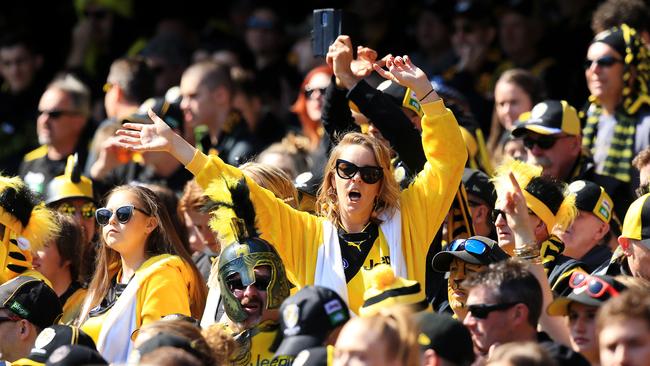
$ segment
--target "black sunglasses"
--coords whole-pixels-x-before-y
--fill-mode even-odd
[[[46,115],[53,119],[57,119],[64,115],[78,115],[79,113],[78,111],[60,110],[53,110],[45,111],[47,110],[40,111],[39,109],[39,114],[42,115]]]
[[[311,98],[314,92],[318,90],[320,96],[324,96],[325,95],[326,87],[325,88],[321,88],[305,89],[304,94],[306,98]]]
[[[374,184],[383,178],[383,168],[376,166],[366,166],[360,167],[352,163],[342,159],[337,159],[336,164],[336,171],[338,176],[343,179],[352,179],[359,171],[361,179],[366,183],[369,184]]]
[[[226,284],[231,292],[238,290],[244,290],[249,286],[244,286],[240,277],[234,277],[226,279]],[[271,282],[271,277],[262,277],[256,276],[255,281],[249,285],[255,287],[259,291],[266,291]]]
[[[492,223],[496,223],[497,219],[501,214],[506,222],[507,224],[507,217],[504,211],[494,208],[491,212],[490,218],[491,218]]]
[[[507,302],[509,303],[495,304],[482,304],[468,305],[467,307],[468,311],[472,314],[473,317],[480,319],[486,319],[492,311],[499,311],[506,310],[521,302]]]
[[[584,62],[584,68],[585,70],[590,69],[594,62],[597,66],[602,67],[610,67],[617,63],[623,63],[623,60],[616,58],[612,56],[604,56],[602,57],[594,60],[586,59]]]
[[[572,137],[567,135],[561,136],[555,136],[549,135],[551,136],[540,136],[536,138],[532,138],[529,136],[525,136],[523,139],[523,144],[526,149],[532,150],[536,144],[541,150],[547,150],[553,147],[557,141],[557,140],[569,137]]]
[[[80,209],[81,216],[86,219],[90,219],[95,216],[96,208],[93,202],[88,202],[83,205]],[[74,216],[77,214],[77,207],[69,203],[63,203],[56,208],[57,211],[64,214]]]
[[[125,224],[130,220],[133,215],[134,210],[139,211],[148,216],[151,216],[151,214],[144,210],[136,207],[132,205],[127,205],[119,207],[115,210],[115,214],[119,223]],[[108,224],[113,215],[113,211],[109,209],[104,207],[105,208],[100,208],[95,211],[95,216],[97,221],[99,225],[104,226]]]

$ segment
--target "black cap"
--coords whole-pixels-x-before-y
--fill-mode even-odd
[[[600,297],[594,297],[590,295],[584,286],[573,288],[570,294],[565,297],[558,297],[547,307],[547,313],[552,316],[557,316],[568,315],[568,307],[570,303],[575,302],[590,306],[599,307],[612,297],[606,290]],[[624,291],[627,287],[623,284],[612,277],[607,275],[589,275],[605,282],[615,289],[618,293]]]
[[[470,168],[465,168],[462,178],[462,182],[465,187],[467,193],[476,196],[485,202],[491,209],[495,206],[497,197],[494,185],[487,174],[479,170]]]
[[[40,328],[45,328],[52,325],[59,319],[62,314],[62,307],[58,297],[54,291],[44,281],[28,276],[19,276],[5,283],[0,286],[0,308],[5,308],[20,317],[29,321]]]
[[[66,345],[58,348],[50,355],[45,364],[47,366],[70,366],[103,365],[108,365],[108,363],[96,350],[80,345]]]
[[[590,181],[584,180],[576,180],[569,185],[568,188],[571,192],[575,194],[575,199],[576,207],[580,210],[590,212],[592,213],[602,221],[606,223],[609,223],[612,217],[614,205],[613,201],[603,188],[599,185]]]
[[[468,263],[480,265],[486,265],[510,258],[499,246],[497,242],[486,237],[478,236],[474,236],[467,239],[458,239],[454,241],[447,246],[447,250],[437,253],[432,260],[432,265],[433,269],[439,272],[445,272],[449,271],[450,265],[454,258],[457,258]],[[473,241],[480,247],[484,246],[485,250],[480,254],[466,250],[465,246]]]
[[[446,360],[457,365],[470,365],[474,360],[474,356],[472,339],[469,331],[463,324],[446,314],[422,313],[416,316],[416,320],[420,329],[420,334],[418,338],[418,342],[423,350],[429,349],[433,349],[437,355]]]
[[[523,113],[519,118],[519,121],[511,134],[516,138],[525,136],[528,132],[532,132],[543,135],[555,135],[565,133],[566,135],[577,136],[581,135],[581,126],[576,109],[563,100],[545,100],[535,105],[530,112]]]
[[[283,302],[280,308],[280,331],[278,336],[282,337],[282,341],[276,351],[274,356],[295,356],[302,350],[322,345],[330,331],[346,323],[350,318],[349,310],[344,300],[335,292],[327,288],[319,286],[306,286]]]
[[[79,345],[87,347],[96,351],[96,345],[90,336],[78,328],[67,325],[56,324],[42,330],[37,337],[35,341],[34,346],[27,357],[30,360],[41,363],[45,363],[50,355],[57,349],[64,345]]]

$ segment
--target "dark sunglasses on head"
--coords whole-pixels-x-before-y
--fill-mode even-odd
[[[360,167],[352,163],[342,159],[337,159],[336,164],[336,171],[338,176],[343,179],[352,179],[359,171],[361,179],[366,183],[369,184],[374,184],[383,178],[383,168],[376,166],[366,166]]]
[[[565,138],[570,136],[566,135],[562,136],[556,136],[550,135],[548,136],[540,136],[536,138],[533,138],[529,136],[525,136],[523,139],[523,143],[526,149],[532,150],[536,144],[540,149],[545,150],[552,148],[559,139]]]
[[[42,115],[46,115],[53,119],[57,119],[64,115],[77,115],[80,113],[76,111],[62,110],[51,110],[47,111],[43,110],[43,111],[39,110],[39,114]]]
[[[305,89],[304,94],[306,98],[311,98],[313,94],[315,91],[319,91],[319,96],[323,96],[325,95],[326,87],[325,88],[321,88]]]
[[[96,208],[93,202],[88,202],[81,207],[81,216],[86,219],[93,218],[95,215]],[[75,206],[68,203],[64,203],[55,208],[59,212],[68,215],[75,216],[77,212],[77,208]]]
[[[612,56],[604,56],[602,57],[594,60],[586,59],[584,62],[584,68],[585,70],[590,69],[594,62],[597,66],[602,67],[610,67],[617,63],[623,63],[623,60],[616,58]]]
[[[240,277],[235,277],[226,279],[226,284],[231,292],[238,290],[244,290],[248,287],[244,285]],[[271,282],[271,278],[256,276],[255,281],[249,285],[255,287],[259,291],[267,291],[268,286]]]
[[[125,205],[117,208],[114,212],[118,221],[123,224],[127,223],[133,215],[134,210],[139,211],[148,216],[151,214],[146,211],[131,205]],[[113,215],[113,211],[107,208],[100,208],[96,210],[95,215],[97,221],[99,225],[104,226],[108,224]]]
[[[482,304],[468,305],[467,308],[469,312],[474,317],[480,319],[486,319],[491,312],[506,310],[521,302],[508,302],[510,303],[494,304]]]
[[[619,295],[619,293],[615,288],[605,281],[600,278],[593,276],[580,272],[574,272],[571,276],[569,282],[569,286],[575,289],[583,287],[586,287],[586,291],[591,297],[596,298],[600,298],[606,291],[610,296],[614,297]]]

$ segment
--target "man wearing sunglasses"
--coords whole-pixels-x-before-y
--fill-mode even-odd
[[[614,200],[617,207],[624,207],[631,202],[631,190],[622,182],[612,177],[603,176],[596,173],[594,164],[591,158],[583,153],[581,126],[576,110],[565,101],[553,100],[545,100],[535,105],[531,112],[522,114],[512,134],[514,138],[522,139],[527,152],[527,163],[543,167],[543,174],[567,183],[580,179],[588,180],[601,185]],[[619,216],[625,213],[620,211]]]
[[[529,341],[538,343],[549,352],[559,365],[590,365],[583,357],[564,346],[554,342],[546,333],[537,331],[538,322],[541,314],[543,301],[542,290],[536,277],[527,269],[527,265],[523,262],[511,259],[492,264],[484,271],[464,282],[464,286],[468,289],[467,308],[468,312],[463,323],[470,330],[475,352],[478,358],[486,357],[492,345],[513,342]]]
[[[0,361],[12,362],[28,356],[38,335],[43,329],[52,325],[57,322],[62,313],[62,308],[56,293],[46,284],[42,281],[29,276],[19,276],[5,283],[0,286],[0,340]]]
[[[238,236],[236,241],[224,248],[213,271],[218,268],[218,275],[209,285],[211,289],[209,297],[215,295],[215,288],[220,290],[219,303],[213,306],[208,303],[201,324],[213,323],[221,320],[222,308],[227,318],[225,323],[233,332],[234,337],[240,347],[233,358],[240,361],[248,359],[254,364],[273,359],[274,353],[269,349],[279,328],[279,306],[289,295],[290,283],[286,276],[284,266],[275,249],[266,241],[258,237],[248,237]]]
[[[477,273],[484,271],[488,265],[509,258],[507,254],[499,247],[497,242],[488,238],[479,236],[474,236],[468,239],[458,239],[449,244],[444,251],[437,253],[433,258],[432,265],[434,270],[441,272],[448,272],[448,278],[447,293],[439,293],[434,302],[434,306],[439,313],[452,311],[456,319],[463,320],[467,313],[466,303],[467,299],[467,291],[462,284],[464,280]]]
[[[75,153],[79,154],[80,165],[84,167],[88,151],[88,144],[91,134],[92,123],[88,122],[90,115],[90,92],[84,84],[72,75],[66,75],[50,83],[39,102],[39,115],[36,122],[37,135],[41,146],[25,155],[19,169],[19,175],[32,190],[38,194],[43,194],[47,185],[55,176],[63,175],[68,156]]]
[[[576,210],[575,203],[572,196],[567,193],[564,185],[556,180],[543,175],[539,167],[523,162],[511,161],[498,168],[497,174],[493,180],[497,193],[497,201],[492,218],[496,227],[499,246],[512,256],[520,256],[515,249],[515,236],[523,234],[530,237],[530,242],[524,243],[532,251],[525,256],[532,255],[541,259],[551,287],[556,293],[564,293],[568,288],[567,280],[573,271],[583,271],[581,262],[563,255],[565,245],[554,232],[564,230],[573,221]],[[508,209],[509,196],[513,191],[513,185],[510,174],[514,176],[525,199],[527,211],[526,219],[531,233],[515,232],[513,228],[518,226],[519,222],[513,222],[508,219],[506,213]]]

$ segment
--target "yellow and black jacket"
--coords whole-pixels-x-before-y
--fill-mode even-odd
[[[458,126],[452,113],[445,108],[443,102],[439,100],[422,106],[425,113],[422,123],[423,130],[422,139],[427,162],[423,170],[400,195],[401,235],[401,246],[408,279],[424,283],[427,264],[425,259],[428,248],[446,215],[459,185],[467,157],[465,146]],[[262,233],[261,237],[273,244],[278,251],[287,269],[297,277],[298,287],[314,284],[319,249],[324,243],[323,223],[326,219],[295,210],[246,177],[257,215],[258,225]],[[242,173],[237,169],[224,163],[219,157],[206,155],[198,151],[187,167],[196,177],[198,183],[205,189],[215,180],[242,178]],[[365,270],[378,263],[390,261],[390,255],[387,251],[388,243],[379,229],[373,242],[366,244],[368,253],[364,260],[355,260],[357,266],[356,271]],[[354,312],[362,305],[365,288],[361,273],[356,273],[348,282],[349,305]],[[351,245],[347,245],[344,237],[339,240],[343,253]],[[362,244],[353,241],[353,250],[361,251]],[[349,269],[350,261],[343,257],[344,267],[347,260]],[[366,229],[371,230],[373,225]]]

